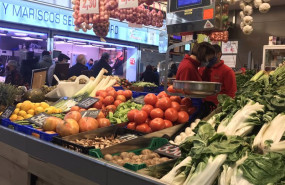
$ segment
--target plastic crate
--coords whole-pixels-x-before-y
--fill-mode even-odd
[[[13,128],[15,130],[25,134],[30,135],[36,136],[43,140],[51,142],[54,136],[58,136],[58,134],[48,134],[46,133],[33,128],[32,126],[26,125],[20,125],[12,122],[8,119],[2,119],[2,125],[9,128]]]

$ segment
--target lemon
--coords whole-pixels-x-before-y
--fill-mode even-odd
[[[52,106],[48,107],[52,110],[52,113],[56,113],[56,108]]]
[[[42,102],[40,103],[41,107],[45,109],[49,107],[49,106],[46,102]]]
[[[44,112],[48,114],[52,114],[53,113],[53,109],[49,107],[50,108],[46,108]]]
[[[11,115],[10,119],[11,121],[15,121],[16,120],[18,116],[16,114],[12,114],[14,115]]]
[[[24,117],[28,114],[24,111],[22,110],[20,111],[19,111],[18,115],[22,117]]]
[[[34,116],[30,114],[26,114],[28,115],[24,116],[25,119],[28,119]]]
[[[44,112],[44,108],[42,107],[37,107],[35,111],[35,114],[39,114],[43,112]]]
[[[55,110],[55,113],[61,113],[62,111],[62,110],[58,108],[58,109]]]
[[[32,103],[30,101],[26,101],[22,103],[24,104],[21,105],[21,110],[27,111],[32,108]]]
[[[31,109],[27,111],[28,114],[33,115],[35,114],[35,111],[32,109]]]
[[[24,120],[24,117],[20,116],[18,116],[17,119],[19,121]]]
[[[20,109],[22,104],[23,103],[18,103],[16,107],[16,108]]]
[[[39,104],[41,103],[35,103],[34,106],[34,108],[36,108],[42,105]]]
[[[18,108],[17,107],[14,111],[14,114],[18,115],[17,114],[19,113],[20,109]]]

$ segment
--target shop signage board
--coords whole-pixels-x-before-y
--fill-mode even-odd
[[[14,23],[18,24],[22,24],[41,27],[52,29],[65,31],[76,32],[74,29],[74,21],[71,10],[62,9],[49,6],[21,0],[14,1],[8,0],[0,0],[0,21],[5,21]],[[159,36],[160,30],[145,27],[141,28],[133,28],[128,26],[128,23],[114,20],[110,19],[110,25],[109,32],[107,36],[109,38],[127,41],[138,43],[159,46]],[[94,35],[94,33],[91,29],[86,32],[81,31],[79,32],[83,34]]]

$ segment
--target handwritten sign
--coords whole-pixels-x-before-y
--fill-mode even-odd
[[[91,97],[89,97],[79,102],[77,105],[78,106],[82,108],[87,109],[97,102],[99,99]]]
[[[89,110],[87,111],[82,111],[81,113],[82,117],[91,117],[96,119],[101,110]]]
[[[177,158],[181,157],[181,152],[179,147],[175,145],[169,143],[156,150],[154,151],[157,152],[159,154],[169,157],[173,158]]]
[[[13,106],[8,106],[4,111],[0,117],[1,118],[8,118],[6,119],[10,118],[10,117],[13,113],[15,109],[15,107]]]
[[[34,116],[28,119],[29,122],[36,125],[40,127],[42,127],[46,119],[47,118],[51,116],[45,113],[41,113],[39,114]]]
[[[80,0],[80,14],[98,14],[99,12],[99,0]]]
[[[138,7],[139,3],[138,4],[138,0],[119,0],[118,7],[120,9],[129,8],[133,8]]]

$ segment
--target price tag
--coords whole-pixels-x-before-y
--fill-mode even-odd
[[[33,124],[35,124],[40,127],[42,127],[46,119],[46,118],[51,117],[51,116],[45,113],[41,113],[39,114],[34,116],[28,119],[29,122]]]
[[[99,14],[99,0],[80,0],[80,14]]]
[[[77,105],[78,106],[82,108],[87,109],[89,108],[99,100],[99,99],[91,97],[89,97],[79,102]]]
[[[144,96],[139,96],[139,97],[132,99],[132,101],[139,104],[144,104],[142,105],[146,104],[144,102]]]
[[[129,8],[133,8],[138,7],[138,0],[119,0],[118,7],[120,9]]]
[[[173,158],[177,158],[181,157],[181,152],[179,147],[175,145],[169,143],[156,150],[154,151],[162,155],[167,156]]]
[[[81,113],[82,117],[91,117],[96,119],[101,110],[89,110],[87,111],[82,111]]]
[[[15,107],[13,106],[8,106],[4,111],[0,117],[1,118],[8,118],[6,119],[10,118],[10,117],[13,113],[15,109]]]

